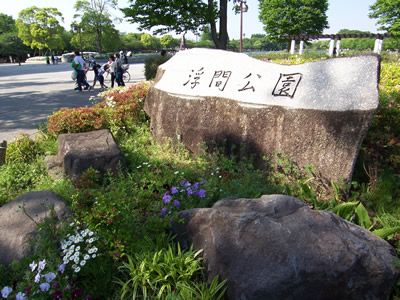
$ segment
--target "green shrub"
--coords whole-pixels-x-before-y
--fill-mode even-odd
[[[167,55],[165,56],[152,56],[145,59],[145,76],[146,80],[150,80],[155,78],[157,72],[158,66],[164,63],[170,59],[172,57]]]
[[[25,134],[21,134],[23,135],[18,136],[16,140],[8,145],[6,153],[6,163],[29,163],[35,160],[42,152],[42,151],[38,143],[29,138],[29,136]]]
[[[179,285],[185,284],[190,286],[190,282],[197,279],[201,273],[202,267],[199,255],[201,251],[195,252],[191,249],[187,251],[183,252],[178,244],[176,249],[171,246],[167,249],[161,250],[155,253],[147,252],[134,258],[128,256],[128,262],[123,264],[119,269],[127,275],[127,280],[117,279],[121,287],[121,299],[161,299],[172,293]]]
[[[108,128],[115,129],[126,128],[130,123],[144,120],[143,106],[143,102],[149,88],[149,83],[143,82],[127,87],[112,89],[98,95],[102,98],[101,102],[91,107],[70,108],[62,109],[52,114],[48,119],[48,133],[56,135],[63,133],[76,133]]]

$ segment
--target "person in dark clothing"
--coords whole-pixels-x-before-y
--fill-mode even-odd
[[[116,81],[119,87],[120,86],[125,86],[125,84],[123,80],[123,75],[124,71],[122,66],[122,62],[119,52],[118,54],[117,52],[115,61],[116,67]]]

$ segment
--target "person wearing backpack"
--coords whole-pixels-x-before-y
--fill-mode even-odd
[[[85,90],[91,89],[91,87],[88,83],[85,78],[85,65],[86,63],[81,56],[79,52],[80,51],[75,51],[75,56],[72,63],[71,64],[72,68],[77,72],[77,84],[78,86],[74,89],[77,90],[82,91],[82,85],[86,86],[84,87]]]

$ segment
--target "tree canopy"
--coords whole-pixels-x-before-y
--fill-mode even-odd
[[[168,0],[164,1],[152,0],[129,0],[129,7],[121,9],[130,22],[139,24],[141,30],[150,30],[154,29],[154,34],[164,33],[174,31],[178,34],[190,31],[196,33],[205,26],[209,24],[213,41],[217,48],[226,49],[228,40],[227,25],[227,4],[228,0],[219,0],[219,8],[217,2],[213,0],[208,0],[206,3],[201,0]],[[219,16],[219,32],[217,32],[216,21]]]
[[[63,20],[61,12],[59,12],[57,8],[53,8],[49,7],[43,8],[32,6],[21,11],[17,20],[16,25],[18,29],[18,36],[20,37],[24,44],[32,48],[41,50],[46,49],[50,49],[50,50],[63,48],[63,43],[62,34],[64,29],[60,24]]]
[[[325,28],[328,28],[328,23],[326,13],[328,6],[328,0],[260,0],[259,4],[260,12],[259,17],[269,38],[276,40],[281,40],[286,35],[311,34],[321,34]]]
[[[112,17],[109,11],[111,8],[115,8],[117,4],[117,0],[78,0],[75,4],[76,13],[74,17],[74,21],[71,25],[74,35],[71,41],[72,45],[79,49],[91,49],[99,52],[106,51],[115,51],[120,45],[119,35],[113,24]]]
[[[15,56],[19,57],[26,56],[30,49],[26,47],[18,36],[15,20],[10,16],[0,13],[0,56],[6,57],[11,56]]]
[[[372,18],[378,19],[377,24],[380,24],[379,30],[385,30],[391,33],[391,34],[399,36],[400,34],[400,0],[377,0],[370,8],[370,12],[369,16]]]

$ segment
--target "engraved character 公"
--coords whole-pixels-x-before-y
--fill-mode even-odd
[[[247,90],[252,90],[254,93],[255,89],[253,85],[250,86],[250,80],[248,80],[246,84],[240,89],[237,90],[240,92]],[[246,79],[247,79],[252,77],[252,73],[250,73],[245,77],[243,78]],[[259,80],[260,78],[261,80],[261,76],[262,75],[256,74]]]

